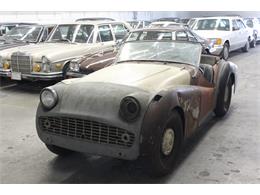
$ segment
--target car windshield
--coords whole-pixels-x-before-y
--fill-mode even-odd
[[[193,30],[215,30],[217,25],[217,19],[201,19],[203,20],[198,20],[196,25],[193,26]]]
[[[126,42],[121,48],[117,59],[117,63],[131,61],[151,61],[175,63],[187,64],[192,65],[198,67],[202,48],[200,44],[188,43],[189,42],[159,41],[136,41],[132,42]]]
[[[93,32],[94,26],[92,25],[80,25],[80,26],[77,24],[69,24],[67,25],[59,25],[54,31],[48,40],[48,42],[59,42],[78,43],[91,43],[93,40]]]
[[[4,37],[7,40],[17,40],[21,41],[36,42],[39,36],[42,29],[42,27],[32,26],[18,26],[20,27],[16,27],[10,30]]]
[[[131,21],[129,22],[128,22],[132,28],[137,28],[137,27],[139,23],[138,21]]]

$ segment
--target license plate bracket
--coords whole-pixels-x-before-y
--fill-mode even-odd
[[[19,72],[12,72],[11,79],[14,80],[21,80],[21,73]]]

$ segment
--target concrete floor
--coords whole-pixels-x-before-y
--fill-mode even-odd
[[[230,111],[226,117],[221,120],[212,117],[200,130],[195,136],[188,141],[174,171],[166,177],[160,178],[151,178],[142,170],[140,164],[136,162],[129,162],[95,156],[91,156],[80,154],[75,154],[69,157],[63,158],[58,157],[48,151],[42,142],[38,139],[35,128],[35,114],[38,102],[39,91],[43,86],[36,83],[27,83],[17,84],[13,82],[2,81],[0,88],[0,183],[260,183],[260,90],[260,44],[255,49],[251,49],[248,53],[232,52],[230,60],[237,64],[239,68],[239,83],[237,91],[232,100],[232,105]]]

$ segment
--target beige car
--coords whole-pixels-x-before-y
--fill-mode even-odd
[[[131,28],[130,26],[123,22],[111,21],[85,21],[83,22],[79,22],[67,24],[59,24],[52,32],[45,43],[41,43],[41,44],[18,47],[11,49],[7,49],[0,52],[0,66],[6,67],[10,67],[10,69],[5,71],[10,71],[11,79],[16,80],[28,79],[29,80],[57,80],[63,78],[64,73],[68,70],[70,61],[73,59],[78,58],[91,53],[98,53],[97,56],[101,56],[105,54],[114,52],[116,47],[117,41],[123,38]]]

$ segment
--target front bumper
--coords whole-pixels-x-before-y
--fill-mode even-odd
[[[62,79],[63,77],[62,73],[57,73],[41,74],[35,74],[31,73],[33,74],[23,74],[21,75],[22,79],[29,80],[44,80],[42,81],[57,80]]]
[[[77,72],[68,71],[66,75],[67,78],[80,78],[86,75],[87,74],[84,74]]]
[[[221,45],[213,45],[215,46],[211,47],[210,52],[210,54],[218,56],[220,56],[223,50],[223,46]]]

